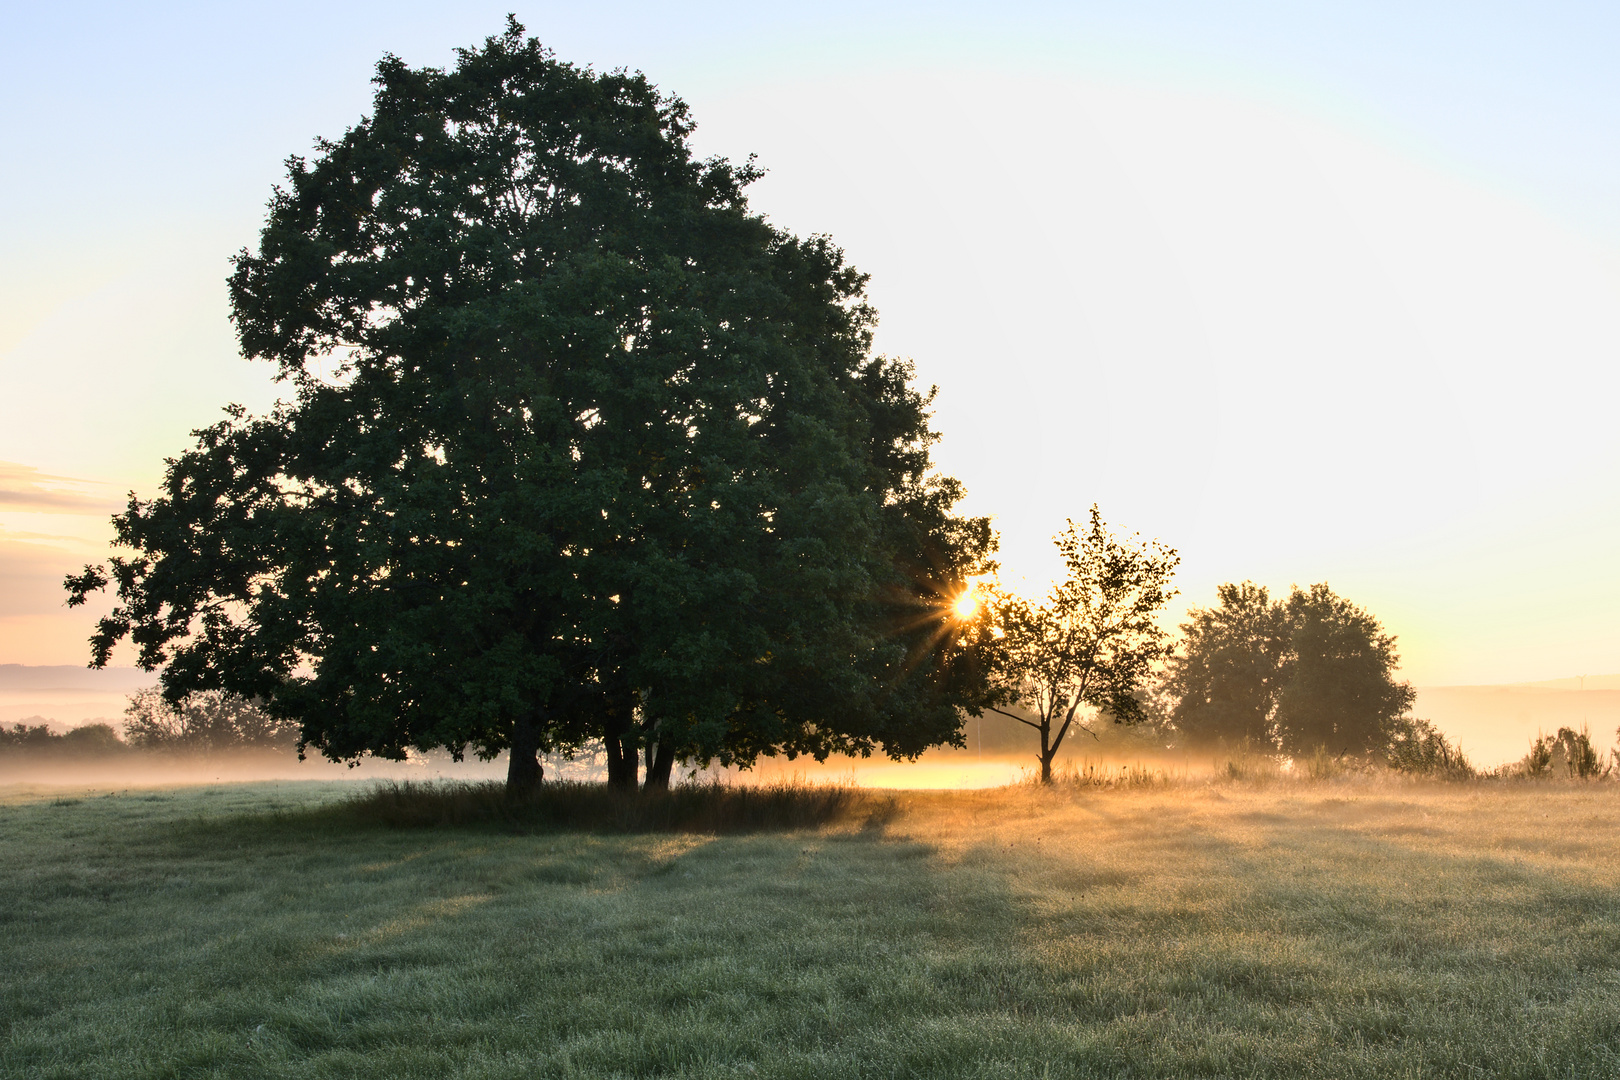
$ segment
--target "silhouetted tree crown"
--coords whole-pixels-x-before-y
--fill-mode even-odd
[[[1290,654],[1286,662],[1275,721],[1283,748],[1297,755],[1323,746],[1331,752],[1371,753],[1382,749],[1396,720],[1410,710],[1416,695],[1410,684],[1394,679],[1399,660],[1394,640],[1371,613],[1334,593],[1326,584],[1315,584],[1308,590],[1293,589],[1286,605],[1287,620],[1292,630]]]
[[[1172,703],[1170,717],[1184,742],[1194,745],[1224,742],[1278,747],[1294,755],[1324,748],[1333,753],[1369,754],[1383,750],[1416,697],[1408,683],[1394,681],[1399,659],[1394,640],[1371,613],[1334,593],[1325,583],[1292,590],[1285,600],[1271,601],[1265,588],[1247,583],[1220,585],[1216,608],[1193,608],[1161,685]]]
[[[957,737],[958,709],[983,693],[983,674],[953,628],[944,602],[965,576],[987,570],[995,542],[986,520],[955,516],[960,484],[931,474],[928,396],[911,389],[909,364],[869,354],[875,316],[864,300],[864,281],[827,238],[796,239],[749,212],[743,192],[756,169],[691,156],[689,109],[635,73],[596,73],[557,61],[515,23],[446,70],[411,68],[392,56],[378,64],[373,113],[310,160],[291,158],[256,251],[238,255],[229,294],[244,355],[272,361],[292,396],[265,417],[234,408],[168,468],[163,494],[117,517],[118,540],[136,553],[68,580],[74,604],[112,580],[120,601],[92,640],[97,664],[126,636],[172,700],[215,688],[262,701],[269,715],[298,720],[304,743],[335,759],[443,747],[491,756],[510,747],[514,785],[538,778],[537,754],[603,739],[613,780],[633,784],[644,753],[651,783],[665,783],[677,757],[748,763],[761,754],[883,751],[904,756]]]
[[[1284,604],[1273,604],[1266,588],[1247,582],[1218,586],[1218,604],[1211,608],[1193,607],[1181,629],[1181,640],[1168,665],[1163,685],[1171,701],[1170,718],[1183,742],[1198,745],[1224,740],[1234,745],[1245,741],[1262,748],[1273,744],[1276,707],[1280,692],[1283,665],[1290,647],[1291,633]]]

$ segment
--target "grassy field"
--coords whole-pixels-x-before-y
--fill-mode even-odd
[[[756,806],[726,833],[697,804],[584,830],[544,815],[488,815],[475,804],[394,795],[355,804],[352,785],[282,783],[71,796],[13,788],[0,801],[0,1075],[11,1077],[934,1077],[1620,1077],[1620,792],[1615,785],[1419,785],[1351,779],[1326,783],[1226,783],[820,796]]]

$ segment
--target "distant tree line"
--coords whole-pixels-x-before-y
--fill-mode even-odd
[[[192,693],[177,704],[169,703],[156,688],[135,693],[125,713],[125,733],[131,746],[164,750],[215,751],[238,749],[294,749],[298,734],[297,724],[270,715],[258,703],[217,690]]]
[[[6,727],[0,725],[0,756],[100,757],[125,752],[129,747],[110,724],[99,722],[83,725],[61,733],[55,732],[42,717],[30,717]],[[36,724],[30,720],[42,721]]]
[[[58,733],[41,717],[0,728],[0,754],[80,758],[115,756],[127,752],[213,753],[247,749],[293,751],[297,740],[297,726],[269,715],[257,703],[215,690],[191,694],[177,705],[168,703],[156,688],[133,693],[126,709],[122,732],[107,722],[90,723]]]

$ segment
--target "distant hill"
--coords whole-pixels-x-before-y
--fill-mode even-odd
[[[1606,675],[1587,675],[1544,681],[1509,684],[1502,684],[1502,688],[1531,688],[1536,689],[1590,691],[1597,690],[1620,690],[1620,673]],[[1466,687],[1456,687],[1451,689],[1479,689]]]
[[[105,721],[119,724],[131,693],[157,684],[158,676],[132,667],[118,667],[96,670],[71,665],[39,666],[0,663],[0,724],[49,722],[54,729],[65,730],[88,722]]]
[[[1589,727],[1594,745],[1605,751],[1615,744],[1620,721],[1620,675],[1587,675],[1583,677],[1569,678],[1530,683],[1466,686],[1419,687],[1414,713],[1431,720],[1460,743],[1477,764],[1489,766],[1517,760],[1525,754],[1537,733],[1552,733],[1561,727]]]

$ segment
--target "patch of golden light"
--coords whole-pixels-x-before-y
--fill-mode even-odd
[[[953,612],[957,618],[964,621],[972,618],[977,611],[979,603],[977,595],[973,589],[969,588],[960,594],[952,605]]]

